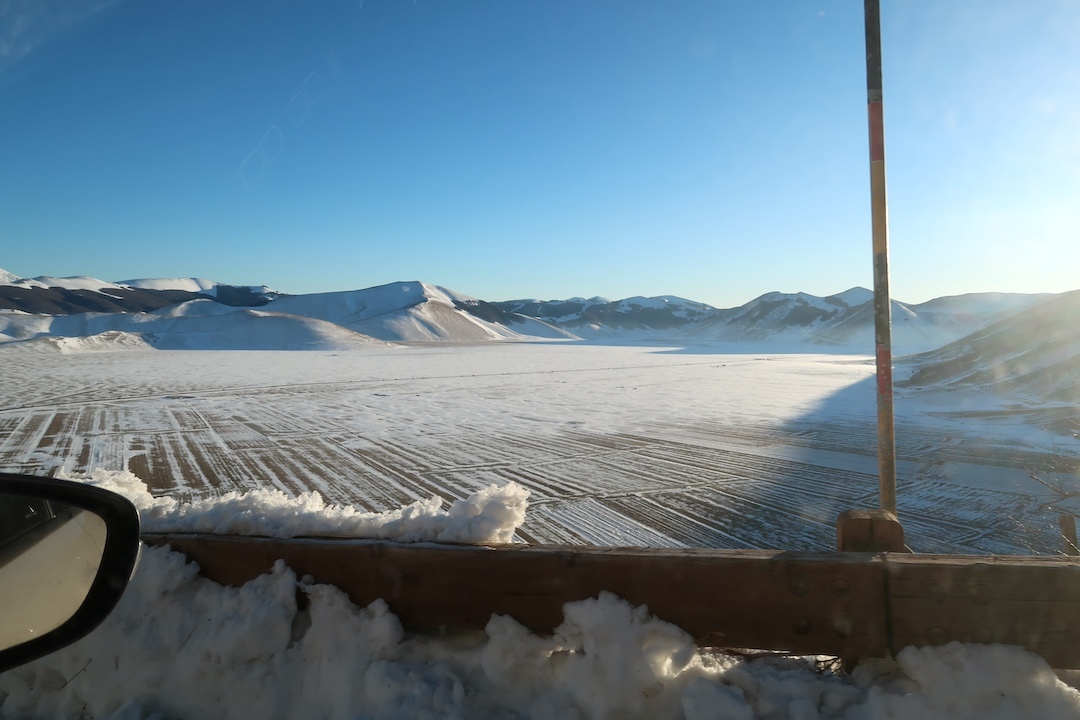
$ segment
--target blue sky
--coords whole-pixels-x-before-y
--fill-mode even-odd
[[[728,308],[772,290],[826,294],[872,284],[862,3],[808,0],[645,2],[408,0],[229,2],[13,0],[0,11],[0,267],[22,276],[87,274],[109,280],[165,276],[197,276],[297,293],[358,288],[416,278],[488,300],[674,294]],[[952,0],[940,3],[882,0],[893,296],[910,302],[974,291],[1057,292],[1080,286],[1080,1]]]

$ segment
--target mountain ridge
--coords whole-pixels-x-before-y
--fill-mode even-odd
[[[195,333],[196,318],[222,317],[253,307],[295,321],[279,324],[304,337],[327,338],[334,334],[311,326],[327,322],[357,336],[384,342],[472,342],[531,339],[597,339],[669,342],[795,343],[828,351],[845,348],[857,353],[873,351],[873,291],[858,286],[824,298],[805,293],[768,292],[736,308],[720,309],[675,295],[635,296],[613,301],[599,296],[544,301],[529,299],[487,302],[444,287],[417,281],[401,281],[359,290],[287,295],[263,285],[235,286],[200,278],[142,278],[113,283],[86,276],[21,278],[0,269],[0,341],[26,340],[46,335],[84,336],[107,332],[147,335],[163,346],[156,329],[171,323],[169,332]],[[892,300],[894,346],[898,354],[927,351],[945,345],[1052,296],[1045,294],[978,293],[937,298],[917,305]],[[241,313],[227,322],[252,322],[268,329],[272,324]],[[332,346],[338,341],[293,341],[293,345]]]

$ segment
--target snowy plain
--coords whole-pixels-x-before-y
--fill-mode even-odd
[[[107,352],[70,352],[55,345],[77,340],[61,338],[0,346],[8,383],[0,403],[0,467],[12,471],[84,473],[96,469],[134,471],[157,495],[186,500],[271,488],[293,495],[316,491],[327,501],[379,512],[435,496],[452,503],[492,484],[518,483],[531,492],[529,516],[518,532],[519,540],[579,544],[827,549],[833,545],[835,516],[844,509],[877,505],[874,366],[864,355],[779,354],[773,346],[612,345],[556,342],[364,346],[347,352],[181,352],[135,349]],[[1054,552],[1059,547],[1055,519],[1042,507],[1054,497],[1029,475],[1053,466],[1056,456],[1076,452],[1075,441],[989,412],[1008,403],[984,394],[898,394],[899,503],[912,548],[926,552]]]
[[[830,548],[838,510],[876,504],[873,365],[866,356],[779,354],[774,347],[621,345],[551,342],[460,345],[369,346],[345,352],[177,352],[128,345],[102,353],[42,343],[0,347],[6,382],[0,404],[0,468],[85,477],[136,499],[151,529],[208,529],[282,535],[343,532],[433,540],[457,519],[488,518],[457,540],[810,549]],[[536,637],[509,618],[493,618],[484,633],[450,638],[408,637],[383,603],[356,608],[341,593],[281,568],[241,588],[224,588],[200,577],[181,555],[148,548],[130,589],[103,628],[65,651],[0,676],[2,717],[186,718],[215,717],[962,718],[1080,718],[1080,700],[1040,659],[1017,648],[952,645],[899,652],[895,663],[866,663],[850,676],[820,670],[814,659],[745,660],[697,649],[682,631],[609,595],[571,603],[551,637]],[[1072,448],[1038,430],[1001,422],[985,412],[1003,402],[983,396],[901,396],[898,400],[902,514],[910,545],[922,552],[1053,552],[1057,541],[1030,468]],[[298,583],[308,604],[297,605]]]

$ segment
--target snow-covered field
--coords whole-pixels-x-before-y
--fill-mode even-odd
[[[529,516],[517,538],[539,542],[629,545],[827,549],[833,545],[835,516],[843,509],[877,504],[874,367],[865,356],[772,354],[751,346],[625,346],[560,342],[368,347],[347,352],[168,352],[139,349],[105,352],[58,352],[53,342],[85,343],[84,339],[62,340],[0,347],[6,380],[0,399],[0,468],[13,471],[82,473],[94,469],[131,470],[157,494],[183,500],[264,488],[295,494],[316,490],[326,500],[376,512],[434,496],[453,502],[492,484],[518,483],[531,492]],[[1054,519],[1039,506],[1053,498],[1029,475],[1075,453],[1075,442],[988,412],[1005,404],[990,397],[922,394],[897,397],[900,508],[911,547],[924,552],[1054,552],[1059,548]]]
[[[70,348],[41,343],[0,348],[5,381],[0,399],[0,468],[77,476],[96,468],[95,480],[137,499],[150,529],[191,528],[280,534],[327,533],[429,539],[828,549],[839,510],[876,504],[873,366],[865,356],[767,354],[749,346],[664,347],[545,343],[368,347],[348,352],[165,352],[139,348],[92,353],[76,341]],[[408,637],[383,603],[356,608],[337,589],[298,579],[285,566],[241,588],[224,588],[202,578],[177,553],[148,548],[130,589],[107,624],[73,647],[0,676],[0,716],[120,718],[476,718],[1080,718],[1080,695],[1058,682],[1043,661],[1017,648],[953,645],[900,652],[895,662],[864,663],[850,677],[823,670],[811,659],[745,660],[697,649],[682,631],[609,595],[570,604],[552,637],[535,637],[510,618],[493,618],[484,633],[450,638]],[[900,510],[911,546],[921,551],[1053,552],[1058,546],[1043,487],[1028,476],[1076,449],[1036,428],[1000,421],[1001,400],[923,395],[899,398]]]

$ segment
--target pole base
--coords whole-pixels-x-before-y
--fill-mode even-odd
[[[910,552],[905,545],[903,529],[898,519],[891,511],[875,510],[848,510],[841,513],[837,522],[837,547],[840,552]]]

